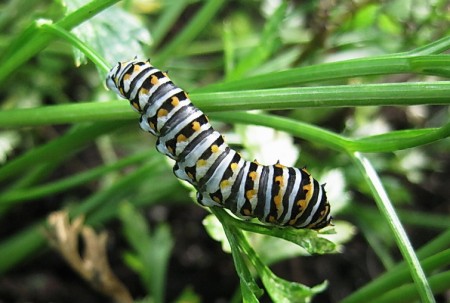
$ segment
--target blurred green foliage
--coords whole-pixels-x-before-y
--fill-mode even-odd
[[[278,2],[268,1],[124,1],[114,5],[118,0],[76,1],[36,1],[13,0],[0,4],[0,160],[0,214],[4,223],[0,248],[0,272],[6,275],[47,246],[39,229],[48,214],[64,207],[74,216],[85,215],[88,223],[100,229],[120,219],[129,249],[123,256],[125,263],[139,274],[150,300],[162,301],[173,240],[166,216],[156,214],[150,227],[141,213],[155,205],[191,205],[188,192],[172,175],[169,163],[154,151],[152,139],[138,131],[135,113],[103,88],[106,66],[135,57],[150,57],[153,64],[168,70],[173,81],[189,92],[194,103],[206,111],[235,147],[251,149],[245,140],[245,126],[236,132],[218,121],[233,125],[261,125],[295,136],[293,149],[302,148],[296,166],[307,165],[318,179],[326,183],[336,223],[336,234],[274,228],[237,220],[221,210],[212,210],[221,222],[205,224],[214,239],[228,242],[239,278],[242,297],[236,292],[234,301],[256,302],[265,290],[272,300],[278,302],[309,302],[317,293],[332,291],[334,285],[324,283],[311,287],[279,278],[267,266],[273,262],[315,253],[329,253],[350,240],[356,229],[364,237],[386,271],[384,275],[344,298],[343,302],[385,302],[394,299],[433,301],[431,293],[439,294],[449,287],[447,266],[450,262],[448,190],[449,139],[448,109],[450,98],[450,37],[448,3],[443,0],[416,2],[401,0],[382,2],[369,0],[353,1]],[[411,241],[426,228],[438,235],[416,252],[410,244],[396,213],[408,228]],[[198,302],[198,296],[187,284],[178,302]],[[405,263],[397,264],[394,246],[400,250]],[[270,148],[256,145],[250,154]],[[247,113],[249,108],[268,112]],[[286,245],[285,249],[274,250],[278,245]]]

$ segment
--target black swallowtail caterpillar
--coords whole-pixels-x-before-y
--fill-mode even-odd
[[[178,178],[190,182],[197,190],[197,200],[202,205],[210,207],[214,206],[225,207],[241,218],[257,218],[262,222],[280,226],[291,226],[297,228],[319,229],[329,225],[331,220],[330,207],[324,188],[304,169],[287,167],[278,163],[270,166],[261,165],[255,161],[245,161],[239,153],[229,147],[220,133],[213,129],[204,113],[193,105],[185,92],[174,84],[165,73],[152,66],[149,61],[134,60],[126,62],[121,62],[112,68],[107,77],[106,83],[109,88],[117,93],[123,98],[128,99],[134,110],[141,114],[140,127],[158,137],[156,150],[175,160],[174,173]]]

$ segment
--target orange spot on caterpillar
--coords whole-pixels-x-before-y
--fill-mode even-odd
[[[155,75],[153,75],[150,77],[150,81],[152,85],[154,85],[158,84],[159,80]]]
[[[274,197],[274,202],[276,206],[277,209],[279,209],[279,206],[280,208],[282,202],[282,198],[280,194],[278,194],[278,195]]]
[[[149,90],[143,87],[142,87],[139,92],[141,95],[147,95],[149,92]]]
[[[158,118],[165,116],[168,114],[168,111],[164,109],[159,109],[157,115]]]
[[[242,210],[244,215],[247,216],[251,216],[252,212],[251,214],[251,210],[247,209],[244,209]]]
[[[219,147],[218,146],[214,144],[214,145],[211,146],[211,152],[214,153],[218,152],[219,151]]]
[[[181,134],[177,136],[177,143],[181,142],[186,141],[187,138],[182,134]]]
[[[228,180],[225,180],[221,181],[220,185],[221,189],[228,187],[230,183],[229,182]]]
[[[253,188],[252,190],[248,190],[246,193],[246,197],[249,201],[250,200],[256,195],[256,192]]]
[[[156,130],[156,126],[155,125],[153,122],[150,122],[149,125],[151,129]]]
[[[199,122],[198,121],[194,121],[192,124],[192,129],[197,132],[198,131],[200,130],[201,126]]]
[[[300,200],[298,200],[296,204],[297,204],[298,207],[299,205],[299,210],[301,211],[305,209],[307,204],[307,201],[302,199]]]
[[[277,176],[275,179],[275,182],[281,186],[283,186],[284,182],[284,179],[282,175],[281,176]]]
[[[251,181],[255,181],[257,177],[257,172],[255,171],[253,171],[248,174],[248,176],[253,180]]]
[[[179,99],[176,97],[172,97],[171,99],[171,103],[173,107],[174,107],[178,106],[179,102]]]
[[[199,159],[197,162],[197,166],[199,167],[204,166],[207,164],[207,161],[203,159]]]

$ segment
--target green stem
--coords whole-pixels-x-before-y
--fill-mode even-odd
[[[181,50],[200,33],[205,30],[208,24],[215,16],[218,11],[223,5],[225,1],[223,0],[208,0],[199,11],[188,23],[184,25],[183,30],[174,38],[168,43],[166,47],[161,50],[160,51],[155,59],[155,64],[158,66],[163,66],[167,60],[177,54]]]
[[[417,297],[417,293],[418,291],[416,285],[410,283],[389,292],[383,292],[383,295],[371,303],[409,303],[414,301]],[[440,273],[430,276],[429,280],[431,288],[435,293],[442,293],[449,289],[450,285],[449,283],[450,279],[450,271]]]
[[[355,303],[367,301],[367,298],[377,298],[384,290],[393,288],[403,284],[410,280],[410,276],[404,262],[402,262],[376,279],[354,292],[344,299],[343,299],[341,303]],[[419,249],[417,253],[425,269],[430,272],[438,268],[443,268],[446,266],[444,261],[436,263],[433,261],[427,261],[437,257],[434,255],[440,255],[442,251],[450,249],[450,230],[446,231]],[[403,273],[404,271],[404,279],[400,280],[397,277]]]
[[[405,264],[400,264],[393,268],[388,272],[379,277],[369,284],[358,290],[342,300],[341,303],[355,303],[369,301],[375,301],[386,292],[400,287],[410,281],[411,281],[411,277]],[[444,268],[450,264],[450,252],[448,245],[444,245],[439,252],[435,252],[435,255],[425,258],[422,255],[421,264],[426,271],[430,273],[441,268]],[[430,247],[427,244],[425,248]]]
[[[447,55],[428,55],[412,57],[404,54],[396,54],[382,56],[320,64],[270,73],[222,83],[211,84],[205,87],[193,90],[194,93],[203,92],[230,91],[254,89],[264,89],[276,87],[297,86],[315,82],[334,81],[344,79],[367,76],[399,74],[404,73],[410,73],[438,75],[450,77],[450,61]]]
[[[36,22],[23,32],[9,48],[5,50],[0,60],[0,84],[13,72],[28,60],[45,48],[53,40],[55,36],[46,31],[42,30],[39,22]],[[91,18],[105,9],[119,1],[120,0],[94,0],[81,7],[77,10],[66,16],[55,24],[65,30],[69,30]]]
[[[428,83],[403,83],[336,86],[274,89],[233,92],[209,93],[192,94],[191,98],[195,104],[206,112],[214,112],[252,110],[258,109],[269,110],[291,109],[309,107],[337,107],[410,105],[423,104],[428,105],[439,104],[446,105],[450,104],[450,82],[443,81]],[[12,110],[0,112],[0,127],[17,126],[22,124],[20,117],[26,116],[34,125],[44,124],[47,120],[49,124],[58,123],[68,123],[95,120],[124,119],[132,117],[131,111],[125,110],[125,102],[101,102],[103,103],[79,104],[71,104],[64,107],[46,107],[31,109]]]
[[[148,158],[148,153],[147,151],[120,160],[109,165],[97,167],[86,172],[80,173],[58,181],[34,187],[10,191],[0,194],[0,205],[3,207],[7,205],[10,206],[13,204],[20,202],[20,203],[46,196],[53,195],[96,179],[105,174],[112,171],[117,170]]]
[[[262,109],[273,110],[309,107],[345,107],[364,106],[413,105],[422,104],[433,105],[442,104],[446,105],[450,104],[450,81],[443,81],[439,82],[403,83],[368,84],[354,85],[307,87],[266,89],[226,92],[206,93],[192,93],[191,96],[194,103],[199,106],[205,104],[204,109],[214,111],[229,111]]]
[[[93,63],[105,73],[109,71],[110,67],[108,63],[94,50],[76,36],[75,35],[56,24],[46,23],[39,25],[43,30],[61,38],[69,42],[72,46],[77,48],[90,59]]]
[[[424,272],[418,260],[413,248],[389,198],[376,172],[369,161],[360,152],[351,153],[352,158],[371,189],[373,195],[380,211],[388,223],[403,257],[408,265],[410,273],[416,286],[420,296],[423,302],[435,302],[431,289]]]
[[[165,7],[157,21],[152,28],[152,43],[151,48],[153,49],[158,48],[162,41],[164,37],[169,33],[170,29],[174,27],[177,21],[179,20],[180,16],[189,3],[189,0],[179,0],[177,1],[165,2]]]
[[[240,278],[241,292],[243,296],[245,302],[258,302],[257,298],[262,294],[262,290],[258,286],[253,276],[250,272],[248,266],[243,258],[243,252],[239,249],[242,243],[247,241],[244,235],[241,230],[234,228],[233,225],[226,223],[227,218],[224,210],[217,208],[211,208],[211,212],[215,215],[222,224],[224,231],[229,242],[232,253],[232,255],[236,270]]]
[[[195,92],[204,92],[227,91],[264,88],[291,86],[322,81],[326,81],[376,75],[386,75],[402,73],[412,73],[438,75],[446,77],[450,77],[450,61],[447,54],[440,54],[450,49],[450,37],[445,37],[426,45],[408,52],[380,56],[376,57],[352,59],[344,61],[327,63],[275,72],[270,73],[227,82],[213,84],[202,88],[196,89]]]
[[[95,125],[84,125],[73,128],[63,136],[48,143],[42,146],[35,148],[11,161],[7,162],[4,166],[0,167],[0,181],[19,175],[28,170],[36,164],[36,159],[39,159],[39,163],[51,162],[66,158],[71,154],[85,145],[92,142],[93,139],[103,134],[107,133],[124,125],[124,122],[111,121],[111,122],[96,123]]]
[[[358,139],[351,139],[312,125],[282,117],[272,115],[237,112],[223,112],[209,115],[212,118],[230,123],[239,123],[265,126],[288,132],[295,136],[319,143],[339,151],[386,152],[421,146],[450,136],[450,122],[439,128],[395,131],[380,135]],[[66,123],[76,123],[90,121],[116,121],[137,119],[136,114],[129,110],[125,102],[110,101],[112,102],[67,104],[27,109],[17,109],[6,111],[0,111],[0,127],[17,127]]]
[[[426,55],[442,53],[450,49],[450,36],[447,36],[432,42],[426,45],[422,46],[410,51],[405,53],[407,55],[411,56]]]
[[[99,102],[77,103],[65,104],[50,106],[43,106],[35,108],[17,109],[0,111],[0,127],[21,127],[43,125],[49,125],[75,123],[88,122],[115,121],[122,121],[126,120],[137,119],[136,114],[130,110],[126,102],[113,101],[109,102]]]

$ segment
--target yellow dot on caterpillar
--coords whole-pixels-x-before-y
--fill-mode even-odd
[[[221,180],[220,186],[221,188],[225,188],[229,186],[229,184],[230,184],[228,180],[223,180],[222,182]]]
[[[130,79],[131,78],[131,74],[125,74],[123,78],[125,81]]]
[[[284,183],[284,179],[283,176],[278,176],[275,178],[275,182],[279,184],[281,187]]]
[[[235,171],[238,167],[238,163],[234,162],[233,163],[232,162],[230,166],[233,171]]]
[[[297,204],[298,207],[299,205],[299,209],[301,212],[304,208],[305,210],[305,208],[307,204],[306,200],[298,200],[296,204]]]
[[[248,190],[246,193],[246,197],[249,201],[250,200],[255,196],[256,192],[253,188],[252,190]]]
[[[278,195],[274,197],[274,202],[277,208],[281,205],[282,200],[281,197],[282,199],[281,195]]]
[[[303,186],[303,190],[309,192],[312,190],[312,183],[308,183],[310,184],[307,184]]]
[[[171,99],[171,103],[173,107],[174,107],[178,106],[179,102],[179,99],[176,97],[172,97]]]
[[[177,143],[181,142],[186,141],[187,137],[182,134],[181,134],[177,136]]]
[[[200,130],[201,126],[199,122],[198,121],[194,121],[192,124],[192,129],[197,132],[198,131]]]
[[[248,176],[253,180],[251,181],[255,181],[257,177],[257,172],[255,171],[253,171],[248,174]]]
[[[154,85],[158,84],[159,80],[155,75],[153,75],[150,77],[150,81],[152,85]]]
[[[207,161],[203,159],[199,159],[197,162],[197,166],[200,167],[205,166],[207,163]]]
[[[214,199],[213,200],[217,203],[221,203],[221,200],[216,196],[212,198]]]
[[[251,210],[247,209],[243,209],[243,214],[246,216],[250,216],[251,214]]]
[[[187,173],[187,176],[190,178],[188,179],[194,180],[194,175],[193,177],[192,173],[188,172],[190,173]]]
[[[219,147],[218,146],[214,144],[214,145],[211,146],[211,152],[214,153],[218,152],[219,151]]]
[[[168,111],[164,109],[159,109],[157,115],[158,118],[165,116],[168,114]]]

